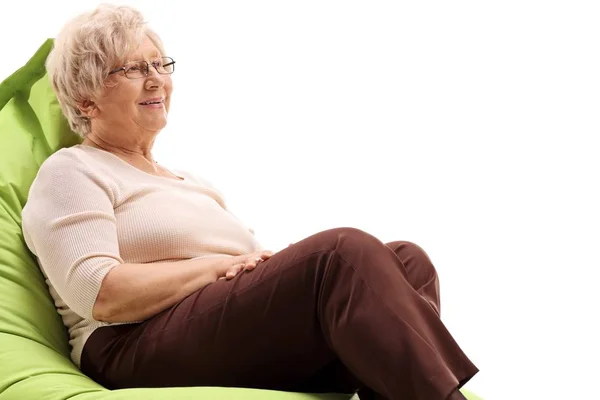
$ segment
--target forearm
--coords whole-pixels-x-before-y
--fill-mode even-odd
[[[108,273],[104,279],[93,309],[93,315],[94,319],[106,322],[127,322],[145,320],[172,306],[199,289],[217,280],[230,257],[210,257],[202,259],[175,262],[144,264],[122,264],[115,267]]]

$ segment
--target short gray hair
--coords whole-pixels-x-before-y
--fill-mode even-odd
[[[130,7],[102,4],[93,11],[82,14],[69,21],[62,29],[54,42],[54,46],[46,61],[47,71],[61,108],[72,130],[84,138],[91,132],[91,122],[79,110],[77,105],[93,96],[99,96],[106,87],[105,82],[111,69],[126,62],[124,58],[140,45],[144,36],[148,36],[164,56],[164,47],[159,37],[147,25],[140,12]]]

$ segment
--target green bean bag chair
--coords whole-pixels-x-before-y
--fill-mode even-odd
[[[109,391],[86,376],[70,361],[67,332],[55,308],[35,259],[24,243],[21,228],[21,211],[27,199],[30,186],[44,160],[61,148],[80,143],[81,139],[69,129],[47,78],[44,63],[54,41],[50,39],[45,42],[28,63],[0,84],[0,400],[47,400],[142,399],[146,400],[182,399],[207,400],[211,399],[250,400],[256,399],[267,400],[342,400],[351,398],[350,394],[306,394],[253,389],[212,387],[132,389]]]

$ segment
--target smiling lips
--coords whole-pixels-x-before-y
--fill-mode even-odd
[[[163,108],[164,98],[151,98],[139,103],[139,105],[140,105],[151,108]]]

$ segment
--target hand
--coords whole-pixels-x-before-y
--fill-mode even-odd
[[[225,262],[225,268],[220,273],[218,279],[225,279],[229,280],[234,278],[239,272],[245,271],[251,271],[255,269],[258,264],[270,258],[273,254],[273,252],[264,250],[262,251],[254,252],[249,254],[228,258]]]

